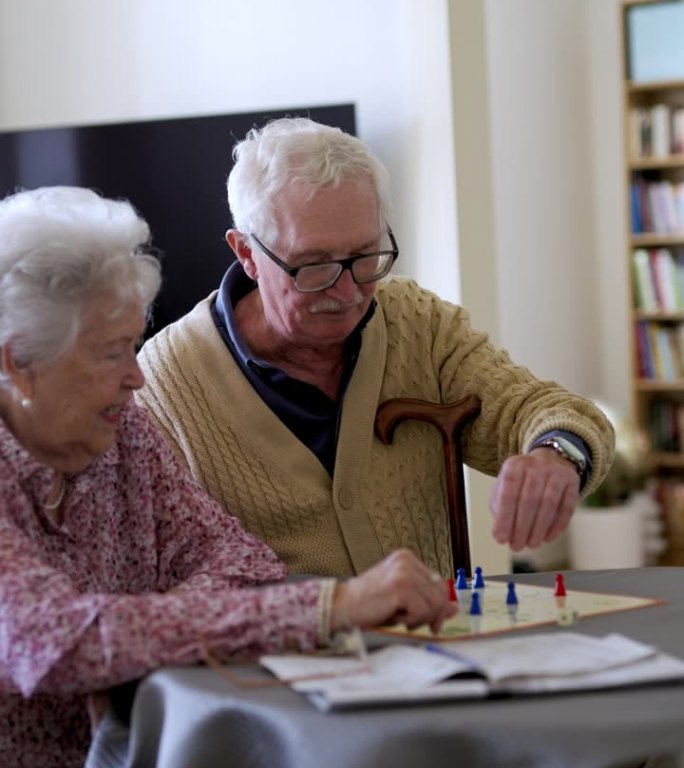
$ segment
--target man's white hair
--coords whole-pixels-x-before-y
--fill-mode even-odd
[[[235,228],[246,235],[256,234],[265,239],[276,240],[278,235],[274,212],[278,194],[291,183],[303,183],[309,187],[312,195],[322,187],[337,186],[346,181],[365,177],[371,181],[377,193],[380,223],[383,229],[389,218],[389,176],[384,166],[372,153],[363,141],[336,128],[324,125],[307,118],[282,118],[271,122],[261,129],[254,128],[234,147],[233,155],[235,163],[227,182],[228,199]]]

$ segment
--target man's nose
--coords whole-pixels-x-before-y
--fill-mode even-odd
[[[355,294],[358,289],[352,274],[351,269],[348,265],[342,271],[338,279],[331,289],[337,291],[340,295],[349,296]]]

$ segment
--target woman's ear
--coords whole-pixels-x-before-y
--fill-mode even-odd
[[[33,392],[33,375],[30,368],[17,366],[10,343],[0,346],[0,366],[4,375],[10,382],[19,400],[31,399]]]
[[[252,250],[246,236],[238,230],[234,229],[229,229],[226,233],[225,237],[226,241],[237,257],[248,277],[255,281],[258,279],[258,270],[253,258]]]

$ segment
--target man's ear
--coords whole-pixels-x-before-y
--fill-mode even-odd
[[[4,374],[10,382],[19,399],[26,398],[31,398],[33,393],[33,374],[30,368],[17,366],[10,343],[7,343],[0,347],[0,365]]]
[[[247,276],[256,281],[258,278],[258,270],[253,258],[252,250],[246,236],[238,230],[234,229],[229,229],[226,233],[225,237],[226,241],[240,262]]]

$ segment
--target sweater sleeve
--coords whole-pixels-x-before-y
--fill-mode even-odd
[[[398,280],[396,299],[385,303],[389,306],[389,344],[400,348],[407,341],[393,339],[407,319],[414,330],[413,338],[431,352],[430,370],[436,378],[442,402],[451,402],[470,394],[476,394],[481,400],[481,414],[463,433],[464,459],[469,466],[491,475],[497,474],[503,461],[510,455],[526,452],[540,435],[553,430],[564,430],[580,436],[591,452],[592,471],[582,493],[590,493],[600,482],[611,464],[614,448],[614,433],[609,421],[593,403],[570,392],[555,382],[539,380],[525,367],[514,363],[506,351],[493,345],[486,334],[472,328],[468,310],[445,301],[411,281]]]

